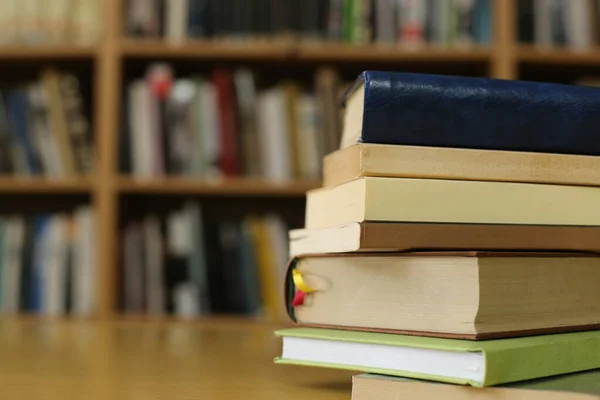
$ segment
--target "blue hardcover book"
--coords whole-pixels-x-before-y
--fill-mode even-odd
[[[346,110],[344,129],[341,147],[347,147],[357,142],[387,144],[538,152],[589,155],[600,155],[599,127],[600,123],[600,89],[592,87],[468,77],[370,71],[362,73],[345,96]]]
[[[31,134],[28,112],[28,103],[26,93],[22,90],[14,90],[9,93],[8,98],[8,115],[11,125],[13,134],[15,135],[16,142],[24,160],[27,168],[27,172],[35,174],[42,172]]]

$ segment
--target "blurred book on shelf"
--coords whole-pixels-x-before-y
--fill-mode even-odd
[[[251,70],[243,68],[232,70],[218,68],[205,75],[175,78],[172,68],[165,64],[150,65],[146,77],[134,80],[126,86],[123,119],[123,132],[120,139],[120,171],[141,178],[149,178],[171,175],[211,178],[241,176],[260,177],[273,181],[288,181],[296,179],[319,179],[322,156],[338,147],[341,133],[338,102],[341,84],[334,70],[325,69],[318,71],[315,80],[317,94],[292,81],[284,81],[264,88],[257,83],[257,78]]]
[[[208,38],[229,38],[233,39],[287,37],[311,40],[323,40],[355,44],[381,43],[390,44],[397,43],[409,46],[427,44],[444,45],[489,44],[491,35],[490,0],[256,0],[251,3],[237,0],[177,0],[167,1],[129,0],[125,12],[125,30],[130,37],[151,38],[164,38],[168,43],[179,44],[189,39]]]
[[[145,313],[151,316],[159,316],[169,314],[184,318],[190,318],[213,314],[239,314],[253,316],[263,316],[275,321],[285,315],[281,300],[288,250],[286,237],[287,225],[279,216],[272,214],[257,216],[250,215],[241,220],[211,219],[203,215],[201,205],[196,201],[188,201],[179,209],[162,216],[149,214],[142,218],[128,221],[122,231],[122,267],[120,271],[120,287],[121,309],[127,313]]]
[[[519,0],[518,5],[518,15],[517,20],[519,41],[523,43],[530,43],[543,48],[547,48],[559,46],[565,46],[574,50],[589,50],[600,41],[600,32],[598,28],[600,21],[600,2],[593,0]]]
[[[68,178],[93,172],[93,148],[91,127],[88,120],[79,80],[75,75],[46,68],[41,74],[39,80],[28,83],[0,87],[0,175],[31,176],[44,176],[52,178]]]
[[[0,310],[4,313],[25,312],[53,316],[67,315],[90,316],[96,308],[95,235],[95,218],[91,207],[80,207],[72,213],[43,213],[32,215],[0,215]]]
[[[0,27],[2,27],[2,34],[0,34],[0,45],[73,45],[93,45],[99,41],[101,33],[101,21],[102,9],[100,0],[2,0],[0,4]]]

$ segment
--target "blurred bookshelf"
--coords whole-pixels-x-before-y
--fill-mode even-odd
[[[0,219],[0,238],[6,221],[21,213],[35,221],[51,219],[50,226],[59,231],[79,220],[94,244],[84,243],[88,266],[79,289],[93,292],[74,315],[108,318],[124,315],[141,315],[157,299],[140,298],[140,287],[134,287],[138,297],[124,296],[125,286],[138,276],[156,286],[156,272],[171,265],[153,265],[154,279],[140,268],[128,270],[126,260],[139,260],[156,254],[179,268],[185,257],[195,258],[179,231],[198,228],[199,221],[189,224],[182,215],[199,215],[210,228],[201,228],[212,244],[228,245],[227,240],[253,243],[257,261],[253,267],[262,278],[254,286],[268,285],[263,265],[270,256],[270,265],[285,263],[285,229],[303,225],[304,192],[319,186],[319,172],[310,161],[335,149],[335,136],[323,131],[339,129],[339,116],[325,106],[323,96],[328,96],[328,108],[362,69],[376,69],[592,84],[600,73],[600,48],[596,36],[572,26],[577,15],[597,15],[597,2],[583,1],[571,10],[552,10],[569,16],[559,34],[534,30],[542,22],[534,15],[536,1],[498,0],[463,2],[477,8],[478,20],[464,22],[468,10],[455,15],[461,25],[451,41],[427,25],[432,18],[448,18],[438,9],[448,2],[431,0],[398,2],[405,8],[386,18],[385,30],[375,23],[395,1],[291,1],[258,0],[254,10],[237,1],[189,1],[188,13],[180,1],[98,0],[95,29],[80,40],[67,40],[71,35],[47,43],[20,37],[0,42],[0,56],[7,86],[0,85],[2,94],[17,87],[29,88],[51,72],[73,76],[78,80],[83,113],[92,139],[84,153],[91,157],[93,168],[58,174],[55,167],[32,171],[3,171],[0,175],[0,205],[6,205]],[[317,150],[303,150],[302,156],[288,153],[287,158],[306,157],[305,162],[286,166],[287,173],[279,174],[279,159],[255,169],[246,165],[251,156],[228,159],[232,164],[197,165],[194,151],[172,165],[164,148],[150,158],[143,151],[136,155],[131,143],[140,139],[131,132],[131,98],[157,94],[145,86],[157,67],[167,67],[168,84],[186,94],[186,88],[221,93],[220,78],[228,82],[231,96],[240,97],[237,81],[252,82],[251,102],[288,113],[290,92],[296,105],[302,103],[306,124],[290,128],[291,121],[272,123],[272,112],[244,111],[242,104],[236,104],[234,136],[251,125],[258,131],[284,126],[325,142]],[[177,291],[184,316],[203,314],[188,300],[199,294],[185,284]],[[218,305],[213,312],[256,314],[260,306],[238,303]],[[372,4],[371,17],[356,12],[352,20],[340,13],[344,4]],[[226,263],[233,250],[209,257],[208,263]],[[154,307],[155,315],[170,315],[177,306]],[[250,14],[252,19],[225,20],[223,15]],[[195,9],[200,4],[219,4],[217,11]],[[261,132],[252,132],[253,139],[267,143],[271,137],[260,139]],[[222,11],[237,5],[244,8],[238,13]],[[160,247],[161,253],[144,243],[145,238]],[[290,135],[288,147],[295,151],[296,139]],[[197,30],[215,19],[210,31]],[[93,6],[83,11],[82,21],[88,18]],[[171,297],[172,288],[162,288],[164,296]],[[262,312],[273,318],[278,312],[271,309]],[[185,276],[166,279],[186,283]],[[211,277],[225,286],[226,277]],[[256,299],[257,288],[245,288]],[[245,153],[244,145],[238,142],[237,152]],[[169,130],[174,120],[161,121]],[[158,100],[157,115],[165,115]],[[64,30],[78,29],[70,22]],[[266,12],[273,6],[279,11]]]

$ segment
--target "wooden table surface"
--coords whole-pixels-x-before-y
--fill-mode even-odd
[[[193,322],[143,321],[69,321],[26,319],[0,319],[0,392],[3,399],[35,400],[104,399],[142,400],[165,399],[318,399],[322,400],[350,399],[352,373],[334,370],[276,365],[271,360],[281,352],[281,340],[273,336],[273,330],[278,326],[240,320],[210,320]]]

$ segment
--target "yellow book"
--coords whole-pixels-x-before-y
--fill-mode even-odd
[[[277,268],[275,259],[270,247],[268,228],[264,220],[256,217],[251,217],[248,221],[252,238],[256,251],[261,296],[267,318],[273,321],[278,319],[282,312],[283,305],[282,300],[277,289]]]
[[[600,157],[575,155],[504,151],[429,147],[394,145],[364,144],[356,144],[325,156],[323,168],[324,186],[332,186],[364,176],[381,177],[425,178],[534,183],[543,183],[600,186]]]
[[[375,221],[406,222],[439,222],[507,224],[564,225],[599,226],[600,222],[598,207],[600,203],[600,187],[594,187],[453,180],[363,177],[337,186],[309,191],[307,195],[306,228],[327,228],[352,222]]]

